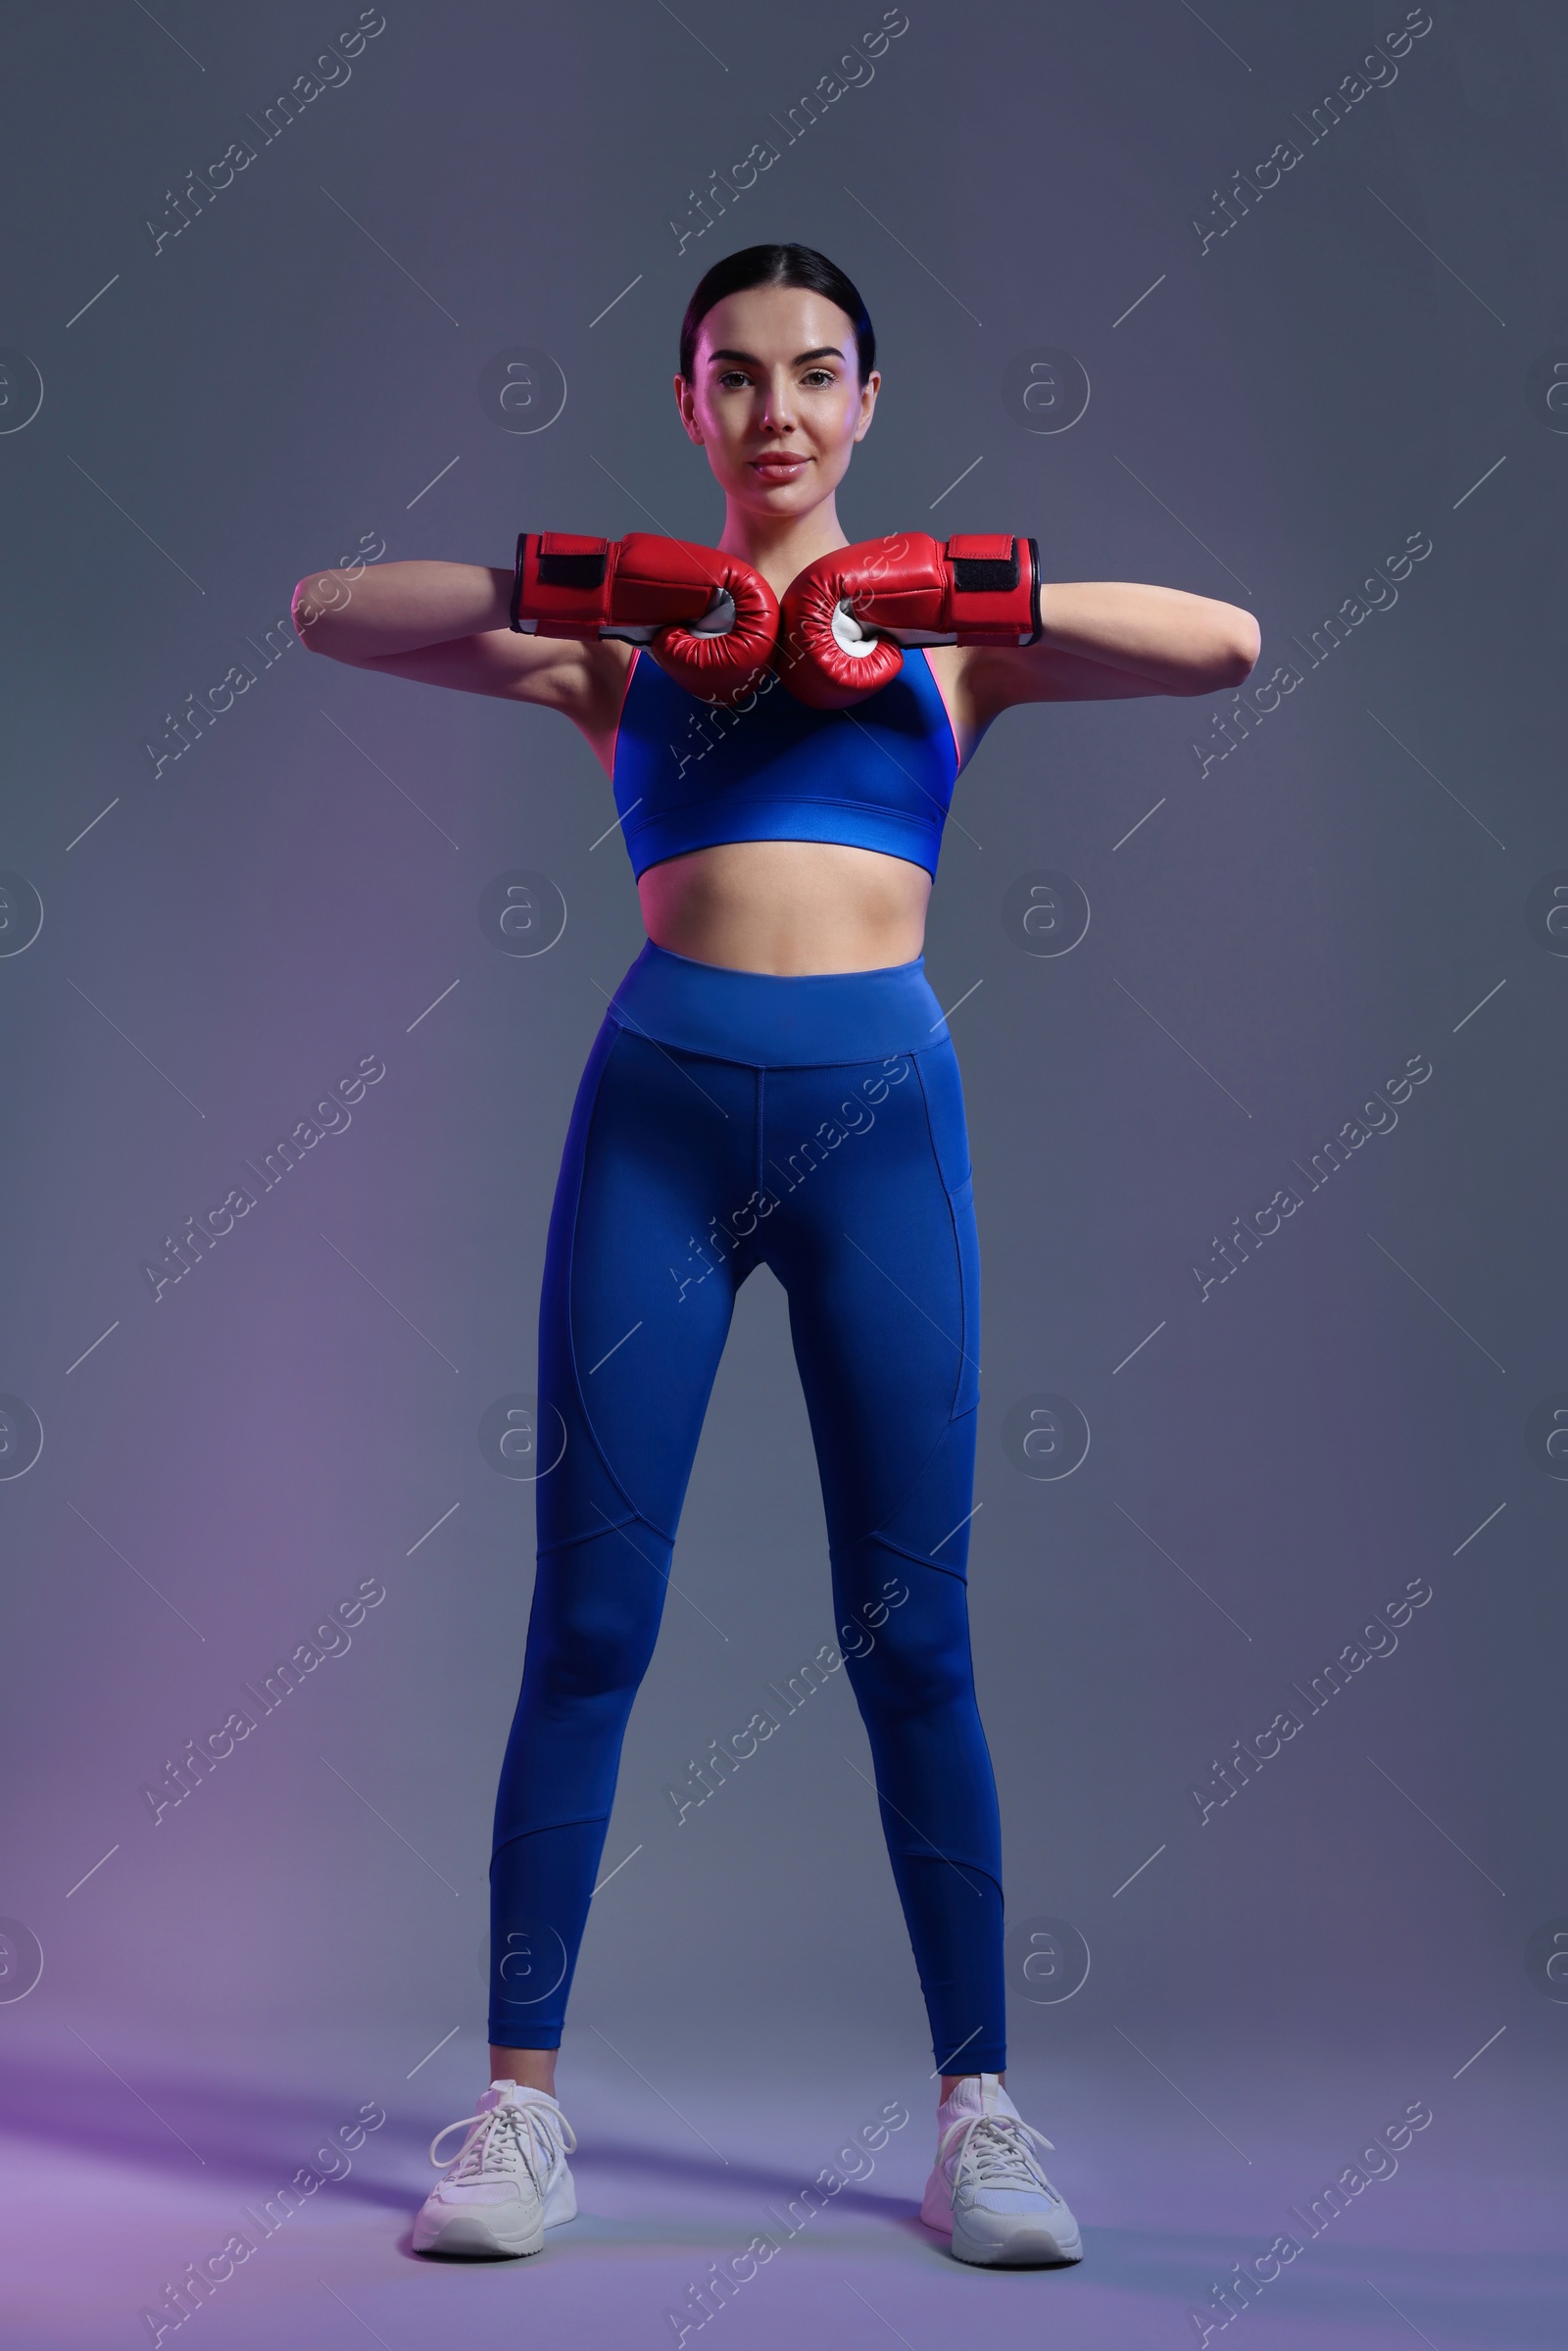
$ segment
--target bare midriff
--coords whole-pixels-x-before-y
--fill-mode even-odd
[[[880,969],[912,961],[921,954],[931,878],[924,868],[899,857],[847,845],[789,840],[727,843],[664,860],[645,870],[638,885],[645,928],[655,945],[699,962],[782,976]]]

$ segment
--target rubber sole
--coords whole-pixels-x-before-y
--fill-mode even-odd
[[[951,2247],[954,2257],[972,2266],[1016,2267],[1069,2266],[1083,2257],[1081,2240],[1073,2250],[1064,2249],[1049,2229],[1041,2229],[1018,2232],[1009,2236],[1004,2245],[991,2245],[961,2237],[957,2230],[953,2231]]]
[[[535,2240],[511,2242],[500,2238],[480,2222],[468,2216],[455,2215],[426,2243],[420,2243],[416,2231],[413,2248],[419,2253],[470,2259],[498,2259],[520,2258],[535,2254],[543,2249],[544,2237],[542,2228]]]

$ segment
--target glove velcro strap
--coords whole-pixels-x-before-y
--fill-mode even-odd
[[[1039,608],[1039,563],[1036,542],[1003,535],[970,534],[950,539],[945,550],[952,576],[951,610],[959,644],[1022,645],[1037,642],[1042,632]]]
[[[591,590],[601,587],[605,579],[610,544],[603,540],[574,539],[565,534],[540,534],[536,575],[539,585]]]
[[[1002,593],[1017,589],[1019,574],[1016,541],[1008,535],[969,534],[950,538],[946,549],[953,569],[956,594]]]
[[[612,543],[601,538],[555,532],[519,534],[512,599],[511,627],[519,633],[528,633],[524,623],[531,621],[535,635],[594,639],[609,616],[609,583],[613,554]]]

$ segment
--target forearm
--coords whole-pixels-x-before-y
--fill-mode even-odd
[[[1151,681],[1157,692],[1202,694],[1242,682],[1257,659],[1261,637],[1255,617],[1243,608],[1187,592],[1142,582],[1044,582],[1039,592],[1043,638],[1030,654],[1076,656]]]
[[[300,638],[311,649],[348,662],[400,654],[509,627],[512,572],[457,563],[416,560],[379,564],[362,571],[330,570],[306,576],[294,591],[293,615]]]

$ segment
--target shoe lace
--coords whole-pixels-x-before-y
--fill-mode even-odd
[[[455,2131],[469,2130],[469,2135],[450,2164],[449,2180],[467,2181],[486,2176],[514,2173],[519,2163],[539,2185],[559,2151],[575,2149],[575,2135],[564,2115],[531,2099],[504,2104],[446,2126],[430,2142],[429,2161],[440,2170],[449,2162],[436,2152],[441,2142]]]
[[[1054,2203],[1061,2202],[1036,2158],[1031,2143],[1054,2151],[1053,2142],[1020,2119],[1002,2115],[959,2116],[942,2134],[938,2161],[943,2164],[954,2149],[957,2154],[953,2176],[955,2194],[962,2184],[1042,2190]]]

